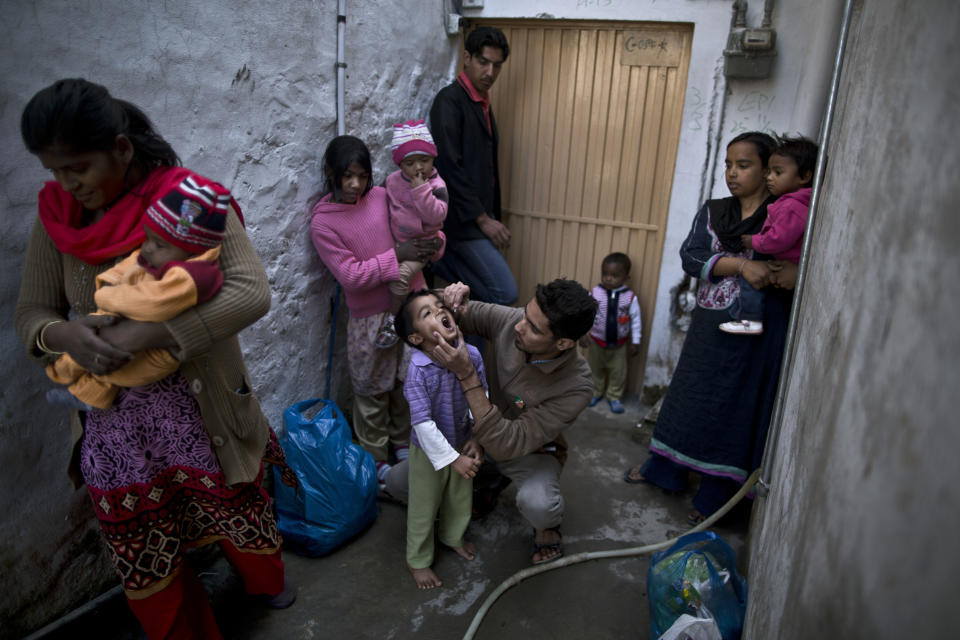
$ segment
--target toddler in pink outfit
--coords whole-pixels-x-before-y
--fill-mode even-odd
[[[777,139],[777,148],[771,153],[766,180],[768,191],[778,199],[768,206],[768,214],[759,234],[741,236],[744,247],[757,253],[771,255],[776,260],[799,262],[812,191],[811,187],[818,149],[816,144],[803,137],[792,138],[784,136]],[[731,314],[735,319],[720,324],[719,329],[727,333],[745,335],[757,335],[762,333],[763,291],[754,289],[745,278],[739,277],[740,290],[739,303],[731,306]]]
[[[434,167],[437,150],[424,119],[394,124],[391,144],[392,156],[399,169],[388,176],[385,185],[391,231],[396,242],[400,243],[418,238],[429,238],[438,237],[447,213],[448,199],[446,185]],[[390,311],[379,330],[375,345],[380,348],[389,348],[397,342],[398,337],[394,328],[394,317],[408,294],[411,277],[423,269],[425,262],[415,261],[404,261],[399,264],[399,279],[388,283],[391,296]]]

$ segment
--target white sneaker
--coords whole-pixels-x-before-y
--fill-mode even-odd
[[[763,333],[763,325],[761,321],[743,320],[724,322],[718,326],[720,330],[730,334],[751,335],[758,335]]]

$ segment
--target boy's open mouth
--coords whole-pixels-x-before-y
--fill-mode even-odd
[[[454,348],[458,348],[459,344],[457,333],[456,326],[448,309],[444,308],[439,311],[439,320],[446,333],[450,334],[444,337],[447,343]]]

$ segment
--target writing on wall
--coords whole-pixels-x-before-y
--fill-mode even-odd
[[[730,134],[735,135],[748,131],[772,131],[772,122],[770,118],[770,112],[775,99],[775,95],[768,95],[759,91],[751,91],[736,100],[730,127]]]
[[[687,103],[687,120],[689,129],[693,131],[699,131],[703,129],[703,122],[706,103],[700,90],[696,87],[692,87],[689,96]]]
[[[681,59],[682,43],[681,34],[677,32],[658,30],[626,30],[621,33],[620,56],[621,65],[641,66],[678,67]]]
[[[601,8],[610,7],[616,5],[621,4],[621,0],[577,0],[576,5],[577,9]],[[658,0],[649,0],[649,4],[655,4]],[[636,3],[638,0],[629,0],[631,5]]]

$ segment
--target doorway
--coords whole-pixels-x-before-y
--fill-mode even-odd
[[[599,281],[600,262],[609,252],[622,251],[633,261],[630,285],[638,296],[644,328],[640,357],[632,359],[627,391],[641,392],[653,313],[680,130],[693,30],[693,25],[666,23],[509,20],[480,21],[505,31],[511,54],[490,94],[500,136],[499,159],[504,219],[514,238],[506,257],[517,280],[521,303],[533,296],[535,285],[564,275],[590,288]]]

